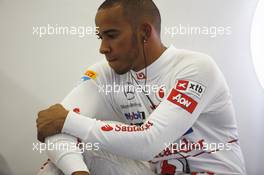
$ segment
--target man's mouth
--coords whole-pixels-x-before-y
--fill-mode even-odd
[[[107,58],[108,63],[109,62],[113,62],[117,60],[116,58]]]

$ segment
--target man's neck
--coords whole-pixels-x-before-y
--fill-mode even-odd
[[[145,50],[146,62],[145,64],[144,56],[143,54],[143,59],[140,60],[141,64],[140,62],[139,66],[134,69],[133,70],[137,72],[138,71],[142,70],[143,68],[147,67],[157,60],[163,53],[167,48],[161,43],[154,45],[149,46],[151,45],[149,45],[145,46]]]

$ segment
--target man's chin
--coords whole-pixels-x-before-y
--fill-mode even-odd
[[[110,66],[114,71],[115,73],[121,75],[126,73],[130,71],[130,69],[122,69],[119,67],[120,68],[115,68]]]
[[[111,68],[115,71],[114,72],[120,75],[127,73],[129,70],[123,70],[115,69]]]

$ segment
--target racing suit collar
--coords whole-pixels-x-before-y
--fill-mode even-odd
[[[169,46],[161,55],[158,59],[157,59],[151,64],[147,67],[147,77],[146,77],[145,72],[145,68],[144,68],[141,70],[136,72],[132,70],[130,71],[137,80],[138,81],[145,81],[146,78],[149,80],[156,78],[161,72],[161,70],[168,66],[169,63],[171,58],[175,52],[176,48],[172,45]]]

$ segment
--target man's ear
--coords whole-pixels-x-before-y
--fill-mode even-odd
[[[143,23],[145,24],[142,24],[140,29],[141,37],[142,41],[145,42],[149,39],[152,33],[152,28],[151,24],[147,23]]]

